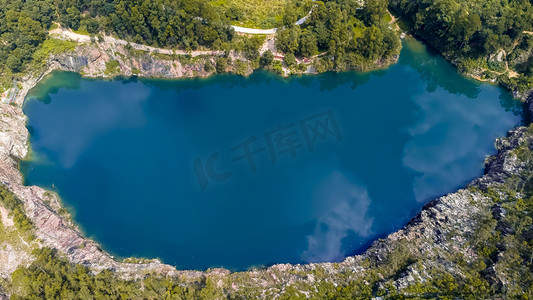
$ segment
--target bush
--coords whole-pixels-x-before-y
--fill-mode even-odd
[[[235,63],[235,73],[239,75],[243,76],[247,75],[248,71],[248,65],[246,62],[238,60],[236,60]]]
[[[281,61],[277,60],[276,59],[273,63],[272,68],[272,70],[276,73],[281,75],[283,72],[282,65]]]
[[[56,55],[69,52],[73,52],[78,45],[76,42],[64,40],[53,38],[49,38],[43,42],[33,55],[33,61],[31,65],[35,68],[44,68],[48,59],[51,55]]]
[[[211,62],[212,61],[207,60],[204,65],[204,70],[209,73],[213,72],[214,70],[215,72],[215,68]]]
[[[216,59],[216,70],[218,73],[222,73],[226,72],[227,67],[228,63],[227,59],[223,57],[220,57]]]
[[[260,66],[263,68],[269,67],[272,63],[274,59],[274,57],[271,51],[270,50],[266,50],[260,58]]]
[[[284,61],[286,65],[290,68],[297,64],[294,54],[290,53],[287,53],[284,57]]]
[[[4,206],[13,216],[13,220],[16,228],[25,233],[31,233],[33,226],[30,220],[26,215],[23,203],[10,191],[9,191],[5,185],[0,185],[0,201]]]
[[[490,69],[497,72],[504,72],[506,68],[505,67],[505,62],[501,61],[499,61],[489,60],[487,64]]]
[[[120,63],[116,60],[108,60],[110,61],[106,62],[106,67],[104,71],[104,74],[109,76],[112,75],[119,73],[120,69],[119,71]]]

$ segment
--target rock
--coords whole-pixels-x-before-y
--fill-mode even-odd
[[[89,61],[89,56],[85,55],[67,55],[69,56],[61,55],[51,56],[49,62],[50,64],[57,63],[60,65],[60,69],[67,71],[78,72],[82,72],[87,65],[88,67]]]
[[[505,50],[502,49],[495,55],[494,60],[498,62],[502,62],[505,58],[506,57],[506,53]]]
[[[361,255],[349,257],[338,263],[323,263],[299,265],[279,264],[263,269],[237,273],[222,269],[215,269],[208,272],[192,271],[179,271],[174,267],[155,260],[141,263],[120,262],[101,249],[96,242],[83,236],[77,226],[67,216],[58,213],[61,205],[58,197],[36,186],[24,186],[17,162],[28,154],[28,132],[25,126],[26,118],[20,108],[0,103],[0,180],[23,201],[28,216],[35,226],[35,234],[40,241],[41,245],[58,249],[69,261],[87,266],[96,272],[106,269],[115,271],[124,278],[138,278],[152,272],[167,276],[194,279],[212,277],[220,285],[228,283],[233,291],[252,285],[262,291],[263,298],[269,298],[269,293],[276,293],[296,283],[315,285],[319,279],[314,272],[320,269],[334,285],[342,284],[368,268],[364,263],[367,259],[377,263],[386,262],[389,254],[403,241],[407,241],[405,250],[416,256],[422,255],[429,260],[427,267],[438,264],[460,277],[460,271],[454,269],[452,263],[442,258],[441,253],[458,252],[467,260],[473,256],[468,239],[475,231],[475,220],[482,210],[489,210],[498,217],[505,215],[505,210],[497,206],[490,207],[490,199],[471,188],[485,189],[504,180],[514,174],[519,174],[523,167],[513,151],[523,143],[533,145],[533,135],[525,126],[510,131],[507,138],[496,140],[497,154],[486,160],[485,174],[471,183],[468,188],[443,196],[426,204],[418,214],[401,229],[389,235],[385,239],[376,241]],[[20,107],[26,94],[44,75],[55,69],[83,72],[89,76],[105,76],[106,63],[113,59],[120,62],[120,74],[131,75],[137,69],[140,76],[183,77],[210,75],[202,68],[206,58],[193,62],[159,59],[148,54],[125,61],[121,58],[126,52],[123,45],[109,44],[96,46],[87,45],[79,48],[75,54],[58,55],[51,58],[45,73],[25,78],[21,94],[17,98],[16,104]],[[425,271],[409,266],[394,284],[401,289],[416,280],[422,280],[428,276]],[[0,275],[8,278],[14,268],[0,268]],[[17,255],[21,258],[12,265],[28,263]],[[14,252],[5,247],[7,256]],[[492,276],[489,269],[486,276]]]
[[[503,208],[502,208],[500,204],[496,204],[492,206],[491,211],[494,219],[501,221],[505,216],[507,211]]]

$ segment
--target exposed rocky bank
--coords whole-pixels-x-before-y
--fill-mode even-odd
[[[0,181],[22,200],[28,216],[34,224],[38,247],[56,248],[67,257],[69,261],[87,266],[96,272],[106,269],[115,271],[126,278],[138,278],[148,273],[156,273],[166,276],[192,279],[205,277],[216,282],[218,287],[226,293],[230,293],[253,289],[256,296],[271,298],[292,287],[297,287],[303,295],[311,296],[320,283],[339,285],[361,277],[375,268],[375,264],[383,263],[394,264],[390,259],[391,252],[404,251],[424,259],[424,265],[414,263],[407,266],[401,274],[392,279],[378,273],[383,279],[383,284],[387,283],[402,291],[412,283],[427,281],[431,276],[430,270],[441,267],[458,276],[462,276],[462,268],[449,259],[450,253],[459,254],[467,261],[476,259],[470,240],[475,231],[477,217],[492,209],[491,200],[480,191],[504,182],[513,175],[520,176],[526,164],[518,159],[516,149],[521,145],[533,145],[533,133],[525,126],[510,131],[507,138],[497,139],[496,144],[499,153],[487,160],[485,175],[475,180],[466,188],[431,201],[404,228],[373,244],[364,254],[350,257],[339,263],[324,263],[300,265],[280,264],[263,269],[235,273],[222,269],[216,269],[205,272],[195,271],[181,271],[155,260],[146,260],[140,263],[131,263],[118,261],[101,249],[97,243],[83,236],[67,214],[62,211],[60,201],[56,195],[36,186],[24,186],[17,162],[28,154],[28,132],[25,126],[26,118],[21,109],[26,93],[47,73],[55,69],[78,72],[88,76],[109,76],[114,74],[106,74],[107,65],[111,59],[120,62],[115,74],[167,77],[186,77],[207,76],[214,71],[206,71],[204,67],[206,61],[214,62],[216,55],[182,60],[156,58],[148,53],[134,57],[125,56],[128,51],[124,45],[81,45],[74,54],[65,54],[51,57],[46,71],[38,76],[27,78],[16,101],[17,106],[0,103]],[[27,265],[31,260],[31,255],[27,255],[0,265],[0,276],[7,279],[18,265]],[[234,59],[242,59],[236,54],[232,54]],[[0,245],[5,250],[8,245]]]
[[[490,199],[472,187],[482,190],[504,181],[512,175],[520,174],[525,165],[517,158],[516,149],[522,144],[533,145],[533,132],[526,127],[521,127],[510,131],[507,138],[497,139],[496,144],[499,153],[487,160],[486,174],[472,182],[468,189],[462,189],[429,202],[403,229],[391,234],[385,239],[376,241],[364,254],[347,258],[341,263],[323,263],[300,265],[280,264],[264,269],[234,273],[221,269],[215,269],[207,272],[191,271],[179,271],[172,267],[155,260],[147,263],[131,263],[119,262],[102,250],[97,243],[84,237],[66,215],[59,212],[61,204],[55,195],[35,186],[27,187],[22,184],[22,177],[18,169],[17,160],[24,158],[27,152],[28,133],[25,126],[25,118],[21,109],[4,103],[0,107],[1,112],[0,133],[0,180],[23,201],[27,214],[35,226],[35,233],[40,245],[55,248],[66,255],[71,262],[85,265],[97,272],[104,269],[110,269],[130,278],[154,272],[164,275],[193,279],[205,276],[219,282],[220,286],[231,290],[252,289],[259,291],[262,296],[269,297],[277,294],[289,286],[316,286],[321,280],[337,284],[355,279],[372,268],[367,261],[384,262],[404,241],[408,243],[407,251],[414,255],[425,258],[423,271],[444,264],[449,264],[448,269],[457,272],[460,277],[460,268],[447,261],[446,254],[451,252],[460,253],[467,259],[473,259],[471,246],[469,240],[474,231],[476,216],[490,209]],[[410,282],[422,280],[429,274],[420,273],[419,266],[409,266],[402,275],[392,282],[399,289],[408,286]],[[0,276],[8,277],[14,268],[1,265]],[[27,260],[20,263],[27,264]]]

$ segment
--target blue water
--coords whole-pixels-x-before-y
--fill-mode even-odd
[[[157,257],[180,268],[202,269],[219,266],[236,269],[269,264],[338,261],[349,255],[363,251],[371,241],[401,227],[429,200],[455,190],[481,174],[485,156],[495,153],[494,140],[522,121],[522,105],[500,88],[462,78],[451,65],[417,41],[405,41],[399,63],[387,69],[366,73],[346,72],[283,79],[267,72],[257,72],[247,78],[231,75],[218,75],[208,79],[166,80],[131,79],[110,81],[86,79],[72,73],[54,72],[32,90],[24,107],[31,136],[32,158],[20,164],[28,185],[37,185],[57,191],[86,234],[102,244],[103,248],[118,256]]]

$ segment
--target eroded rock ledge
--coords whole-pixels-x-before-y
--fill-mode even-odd
[[[107,50],[101,53],[93,48],[80,49],[80,54],[76,56],[65,55],[51,58],[48,70],[35,78],[28,78],[17,100],[19,107],[0,103],[0,180],[23,201],[28,216],[35,225],[35,235],[40,246],[55,248],[65,255],[71,262],[87,266],[96,272],[106,269],[112,270],[126,278],[138,278],[148,273],[156,273],[166,276],[195,279],[205,277],[213,279],[221,287],[236,291],[252,288],[260,292],[263,297],[278,293],[290,286],[315,286],[320,282],[325,281],[336,285],[358,277],[369,269],[368,261],[385,262],[390,253],[396,251],[399,243],[406,241],[409,245],[406,250],[413,255],[426,258],[428,265],[426,271],[433,265],[443,265],[448,269],[459,274],[461,269],[448,260],[446,253],[455,252],[464,256],[467,261],[475,256],[469,243],[469,237],[473,234],[477,216],[490,208],[490,199],[475,188],[484,189],[504,181],[510,176],[519,175],[524,165],[517,157],[515,151],[521,144],[533,145],[533,134],[526,126],[511,130],[506,138],[496,140],[498,153],[487,161],[485,175],[473,181],[469,187],[431,201],[402,229],[389,235],[386,239],[376,241],[364,254],[350,257],[339,263],[325,263],[298,265],[280,264],[264,269],[234,273],[224,269],[214,269],[207,272],[178,270],[155,259],[145,263],[128,263],[118,261],[101,249],[97,243],[84,237],[68,215],[61,213],[61,204],[56,195],[36,186],[24,187],[18,167],[18,161],[24,158],[28,151],[28,132],[25,126],[26,119],[20,107],[28,90],[32,87],[49,71],[55,69],[89,73],[97,77],[105,68]],[[178,70],[176,66],[170,65],[163,61],[146,61],[140,59],[128,63],[121,61],[121,72],[127,75],[131,74],[132,69],[127,67],[137,65],[148,74],[164,74],[168,71],[170,77],[208,75],[197,66]],[[398,290],[414,281],[424,281],[428,275],[420,272],[420,268],[410,264],[401,277],[392,281]],[[0,275],[8,278],[14,269],[10,266],[0,266]],[[28,261],[21,259],[20,264],[27,265]],[[315,275],[319,270],[321,275]]]
[[[450,270],[456,268],[440,253],[459,252],[467,259],[472,257],[473,253],[468,242],[469,236],[473,234],[476,216],[490,204],[489,199],[481,193],[475,191],[472,187],[483,189],[499,183],[514,174],[518,174],[525,165],[516,158],[515,149],[524,144],[533,145],[533,133],[526,127],[520,127],[510,131],[507,138],[497,139],[496,144],[498,151],[496,155],[487,160],[486,174],[472,182],[468,189],[462,189],[429,202],[403,229],[391,234],[385,239],[376,241],[364,254],[347,258],[341,263],[324,263],[297,265],[279,264],[265,269],[233,273],[223,269],[215,269],[207,272],[191,271],[178,271],[173,267],[154,260],[148,263],[131,263],[119,262],[102,250],[97,243],[84,237],[67,216],[59,213],[61,204],[55,195],[35,186],[27,187],[22,184],[22,177],[18,169],[17,159],[21,159],[26,155],[28,134],[25,125],[25,118],[20,108],[2,104],[0,108],[1,112],[0,133],[0,178],[24,203],[27,214],[35,226],[35,234],[41,246],[55,248],[66,255],[71,262],[85,265],[97,272],[104,269],[110,269],[128,278],[135,278],[153,272],[163,275],[185,277],[192,279],[205,276],[220,280],[228,279],[233,289],[250,288],[260,289],[267,293],[272,287],[276,290],[295,284],[306,284],[313,285],[315,281],[314,272],[321,270],[332,283],[338,280],[348,280],[341,273],[355,278],[369,268],[364,261],[386,261],[388,254],[394,251],[399,241],[407,241],[409,245],[408,249],[413,255],[425,257],[429,263],[450,264]],[[397,288],[407,285],[410,281],[423,279],[424,275],[407,269],[404,275],[395,281]],[[9,276],[10,270],[0,269],[4,276]]]

